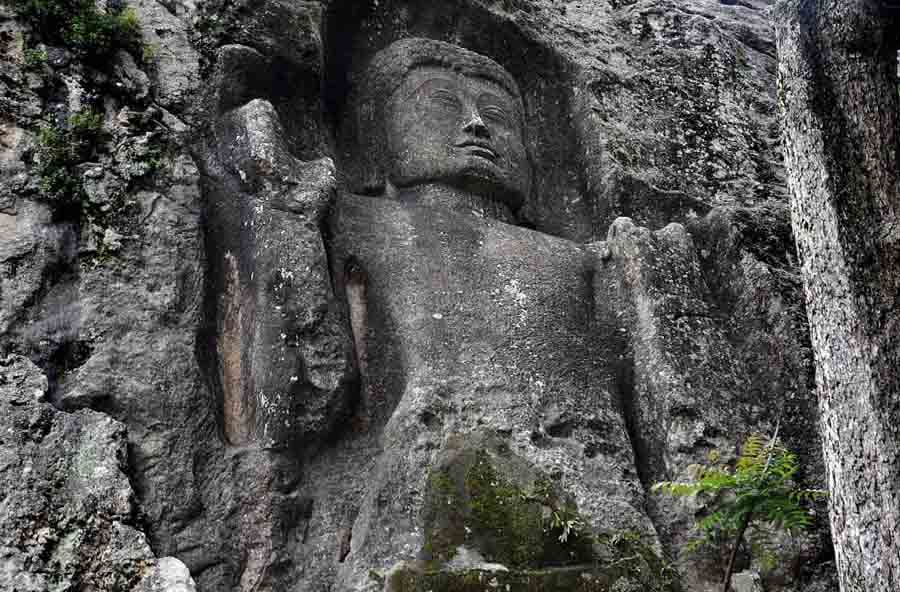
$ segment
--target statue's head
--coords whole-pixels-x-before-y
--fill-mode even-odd
[[[445,183],[484,197],[500,201],[516,210],[531,190],[531,169],[525,147],[523,103],[518,87],[508,72],[488,58],[454,45],[428,39],[405,39],[392,44],[373,57],[357,98],[357,127],[363,141],[363,158],[369,160],[367,174],[370,191],[382,190],[388,183],[401,190],[431,183]]]

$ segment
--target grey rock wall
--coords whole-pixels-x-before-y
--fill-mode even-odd
[[[516,78],[522,90],[537,188],[523,210],[523,227],[586,246],[602,263],[592,290],[609,304],[597,322],[613,330],[603,357],[616,358],[614,369],[637,473],[622,480],[644,504],[661,551],[680,567],[688,590],[710,590],[719,577],[717,561],[680,553],[700,502],[673,503],[645,495],[654,480],[680,478],[715,447],[732,454],[747,432],[780,430],[807,465],[806,484],[822,484],[807,332],[789,232],[774,110],[774,48],[768,2],[702,0],[558,2],[547,0],[408,2],[168,1],[132,0],[149,55],[119,57],[109,74],[80,63],[64,48],[45,46],[0,4],[0,353],[6,356],[3,424],[13,428],[0,444],[1,468],[17,483],[30,461],[39,476],[13,495],[28,497],[21,513],[2,501],[2,577],[19,577],[11,589],[44,590],[56,577],[74,589],[200,590],[352,590],[383,586],[376,578],[357,585],[348,574],[385,573],[409,552],[367,529],[398,509],[383,511],[398,475],[423,475],[450,462],[404,430],[381,431],[395,409],[364,410],[365,364],[377,362],[382,384],[403,383],[404,365],[383,356],[360,359],[350,306],[355,278],[340,279],[328,219],[338,192],[354,190],[357,150],[346,124],[349,96],[370,56],[396,39],[420,35],[460,44],[495,59]],[[80,169],[87,195],[81,211],[65,211],[44,200],[34,171],[39,126],[89,107],[103,114],[102,145]],[[824,526],[784,552],[781,570],[771,571],[744,552],[740,569],[761,571],[766,590],[814,590],[829,578],[830,543]],[[523,443],[539,461],[554,454],[548,443],[568,452],[604,443],[590,434],[598,424],[561,404],[535,415],[535,431],[551,432],[543,444]],[[604,503],[591,481],[567,487],[597,517]],[[58,468],[82,462],[113,477],[86,484]],[[25,67],[25,50],[40,46],[50,58],[38,69]],[[526,486],[535,480],[514,461],[502,462]],[[430,442],[436,425],[414,424],[414,432]],[[407,512],[413,533],[429,510]],[[476,411],[462,411],[454,421],[476,424]],[[393,424],[419,419],[409,408]],[[59,500],[45,492],[69,487]]]
[[[130,590],[152,592],[189,592],[195,587],[186,567],[174,557],[157,560],[140,525],[141,518],[128,476],[126,426],[104,414],[87,410],[70,413],[59,411],[46,401],[48,381],[39,368],[23,357],[9,356],[0,361],[0,411],[3,449],[0,461],[2,527],[0,531],[0,589],[33,592],[56,590]]]

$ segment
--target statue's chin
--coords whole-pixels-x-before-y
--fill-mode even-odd
[[[505,171],[492,162],[478,157],[471,157],[462,162],[452,163],[459,166],[447,167],[443,170],[403,177],[388,178],[385,193],[389,195],[393,192],[399,193],[402,200],[406,200],[427,203],[443,203],[480,204],[485,211],[508,210],[508,215],[503,216],[504,221],[513,218],[524,202],[525,189],[505,175]]]

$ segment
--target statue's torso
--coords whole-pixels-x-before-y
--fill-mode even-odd
[[[366,308],[353,313],[359,333],[365,324],[363,339],[357,338],[370,384],[383,384],[388,402],[409,389],[428,385],[473,393],[480,392],[516,406],[545,407],[547,396],[558,400],[583,399],[585,391],[599,397],[609,378],[603,337],[594,325],[594,308],[590,256],[580,245],[530,230],[440,208],[426,208],[377,198],[343,195],[331,220],[333,265],[338,277],[365,277],[365,301],[350,295],[351,306]],[[384,376],[384,368],[402,366],[403,376]]]
[[[607,329],[596,326],[591,254],[581,245],[526,229],[444,208],[425,207],[368,197],[341,195],[329,221],[329,250],[337,287],[347,297],[363,379],[359,415],[370,430],[378,430],[384,446],[354,530],[353,564],[347,573],[362,574],[380,561],[415,558],[424,544],[422,522],[430,476],[421,469],[437,464],[436,455],[447,459],[449,441],[477,442],[482,437],[500,437],[512,454],[540,473],[560,479],[593,527],[648,531],[631,447],[615,389],[615,352]]]

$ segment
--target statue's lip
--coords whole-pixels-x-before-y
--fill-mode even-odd
[[[482,142],[470,140],[467,140],[462,142],[457,143],[455,147],[462,148],[473,148],[470,152],[475,155],[487,158],[492,161],[497,159],[498,155],[495,151],[489,144]]]

